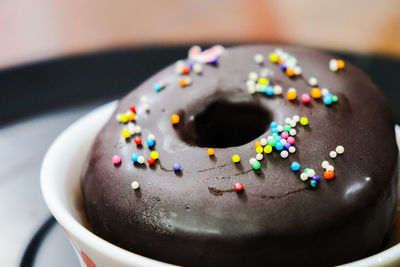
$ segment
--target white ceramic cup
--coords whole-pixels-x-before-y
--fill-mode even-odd
[[[65,231],[77,254],[82,266],[111,266],[116,267],[129,266],[146,267],[150,266],[159,267],[174,266],[159,261],[138,255],[118,247],[98,237],[86,228],[87,223],[84,215],[79,180],[90,148],[95,137],[116,108],[116,101],[98,108],[77,121],[61,133],[48,150],[43,162],[41,172],[41,187],[45,201],[53,215]],[[400,243],[377,254],[364,259],[342,265],[344,267],[400,266]],[[400,131],[397,131],[398,138]]]

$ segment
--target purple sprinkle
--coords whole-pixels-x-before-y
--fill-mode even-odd
[[[181,165],[179,163],[175,163],[173,166],[173,170],[177,172],[181,170]]]
[[[287,68],[284,64],[280,64],[280,67],[282,71],[286,71]]]
[[[320,177],[318,175],[314,175],[312,178],[312,180],[316,180],[314,181],[318,182],[320,181]]]
[[[288,150],[291,146],[291,144],[287,143],[285,143],[284,148]]]
[[[213,65],[217,65],[218,63],[218,58],[217,57],[212,60],[206,63],[208,63]]]
[[[191,70],[193,69],[194,62],[193,61],[189,61],[189,64],[188,65]]]

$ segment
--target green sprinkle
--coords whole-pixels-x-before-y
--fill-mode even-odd
[[[304,171],[304,173],[307,173],[310,168],[306,168]]]
[[[259,161],[256,161],[252,163],[252,167],[255,171],[256,170],[260,169],[261,165]]]
[[[289,125],[287,123],[284,127],[284,131],[287,132],[291,132],[289,131],[293,128]]]
[[[332,101],[335,102],[339,101],[338,100],[338,97],[335,95],[332,96]]]

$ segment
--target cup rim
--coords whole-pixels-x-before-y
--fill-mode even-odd
[[[55,185],[57,184],[54,173],[56,165],[54,160],[61,151],[65,140],[70,139],[76,133],[82,133],[81,128],[84,128],[86,123],[101,114],[105,123],[108,119],[115,109],[118,101],[116,100],[103,105],[97,108],[80,118],[68,127],[56,138],[47,151],[42,163],[40,177],[40,182],[42,194],[46,204],[53,215],[65,230],[68,233],[79,239],[89,247],[95,248],[97,251],[126,265],[137,264],[144,266],[154,266],[158,267],[175,266],[175,265],[163,262],[153,259],[128,251],[113,244],[99,237],[87,229],[74,218],[62,202],[61,198],[56,193]],[[363,267],[390,264],[400,259],[400,243],[371,256],[352,262],[341,265],[339,267]],[[64,181],[61,178],[59,182]]]

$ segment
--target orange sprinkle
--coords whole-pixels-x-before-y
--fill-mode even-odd
[[[313,88],[311,91],[311,96],[316,99],[321,98],[322,94],[320,89],[318,88]]]
[[[278,59],[278,63],[281,64],[283,63],[283,60],[282,59]]]
[[[179,84],[181,87],[185,87],[187,84],[185,79],[181,79],[179,80]]]
[[[289,91],[287,94],[287,99],[290,100],[295,100],[297,97],[297,93],[294,91]]]
[[[129,114],[128,119],[130,121],[134,121],[135,119],[135,113],[133,112]]]
[[[190,70],[189,66],[186,66],[182,68],[182,72],[180,73],[185,74],[189,74],[190,72]]]
[[[286,71],[287,76],[291,77],[295,75],[293,74],[295,74],[293,69],[291,68],[287,68]]]
[[[261,147],[261,143],[258,141],[257,142],[256,141],[254,145],[257,149],[257,147]]]
[[[179,115],[175,114],[174,113],[171,117],[171,121],[173,125],[174,123],[174,125],[178,123],[179,123],[180,119]]]
[[[345,65],[344,61],[342,60],[337,60],[337,68],[339,69],[343,69]]]
[[[212,148],[208,148],[207,151],[208,155],[211,156],[215,154],[215,150]]]
[[[328,180],[330,180],[334,178],[334,171],[325,171],[324,174],[324,178]]]

